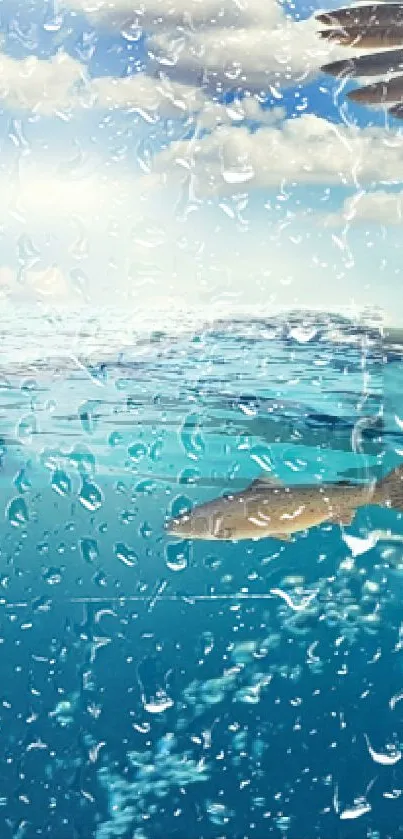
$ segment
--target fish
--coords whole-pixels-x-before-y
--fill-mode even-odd
[[[355,102],[366,104],[372,104],[395,103],[400,102],[403,98],[403,75],[395,77],[388,81],[382,81],[352,90],[347,93],[347,98]]]
[[[403,77],[388,78],[403,69],[403,49],[388,49],[403,46],[403,3],[376,3],[362,6],[354,6],[323,12],[315,16],[317,22],[330,28],[318,31],[318,36],[322,39],[358,49],[375,49],[384,51],[336,61],[320,66],[321,72],[340,78],[350,78],[386,75],[387,79],[347,92],[347,98],[354,102],[366,105],[380,105],[386,103],[396,103],[386,111],[392,118],[403,119]]]
[[[403,23],[392,26],[384,27],[373,26],[367,29],[357,26],[346,27],[335,29],[320,30],[318,34],[321,39],[334,42],[344,46],[353,46],[360,49],[390,47],[396,47],[403,44]]]
[[[321,71],[328,75],[332,75],[339,78],[355,78],[361,76],[377,76],[394,72],[403,71],[403,49],[393,49],[388,51],[344,59],[332,62],[321,67]]]
[[[337,10],[322,12],[314,16],[320,24],[346,26],[351,25],[362,26],[382,26],[393,25],[397,22],[403,22],[403,3],[382,3],[384,2],[370,5],[343,7]]]
[[[333,523],[348,527],[353,522],[357,509],[369,505],[377,505],[403,511],[403,463],[384,477],[363,485],[344,480],[330,483],[285,486],[271,476],[264,475],[256,479],[242,491],[218,497],[168,521],[165,526],[167,535],[192,540],[217,540],[235,542],[246,540],[258,540],[269,537],[282,541],[290,541],[295,533],[308,530],[326,523]]]

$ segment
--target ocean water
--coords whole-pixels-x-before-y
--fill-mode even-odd
[[[235,316],[182,312],[129,316],[117,311],[60,315],[9,310],[0,315],[1,529],[0,533],[1,703],[0,823],[2,839],[106,839],[194,839],[286,837],[293,839],[402,836],[403,671],[402,667],[403,525],[398,512],[372,507],[360,509],[351,527],[327,525],[297,535],[289,544],[270,539],[236,543],[179,541],[163,533],[166,518],[269,471],[286,483],[315,482],[346,477],[364,481],[397,465],[403,454],[403,388],[400,344],[386,339],[377,312],[351,317],[319,312],[239,313]]]

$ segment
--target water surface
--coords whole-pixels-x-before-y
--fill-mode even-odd
[[[242,487],[263,472],[271,472],[287,483],[319,482],[353,475],[357,481],[385,472],[401,461],[403,450],[402,368],[396,335],[385,339],[374,317],[354,320],[330,314],[298,312],[267,316],[149,318],[148,322],[113,312],[62,317],[4,313],[0,325],[3,341],[0,362],[1,503],[4,514],[1,530],[1,721],[3,749],[0,808],[4,837],[127,839],[250,837],[383,837],[400,835],[402,720],[401,600],[403,527],[398,512],[371,507],[360,510],[350,528],[328,525],[297,535],[289,545],[271,539],[238,543],[180,542],[163,534],[166,518],[229,489]]]

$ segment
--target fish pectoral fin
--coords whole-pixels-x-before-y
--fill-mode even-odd
[[[291,534],[287,533],[275,533],[277,534],[272,534],[272,538],[275,538],[279,540],[284,541],[290,542],[292,539]]]

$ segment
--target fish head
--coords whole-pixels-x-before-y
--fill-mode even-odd
[[[221,540],[233,540],[237,531],[236,520],[233,507],[230,500],[223,497],[217,501],[197,506],[191,510],[169,520],[165,526],[166,534],[184,539]]]

